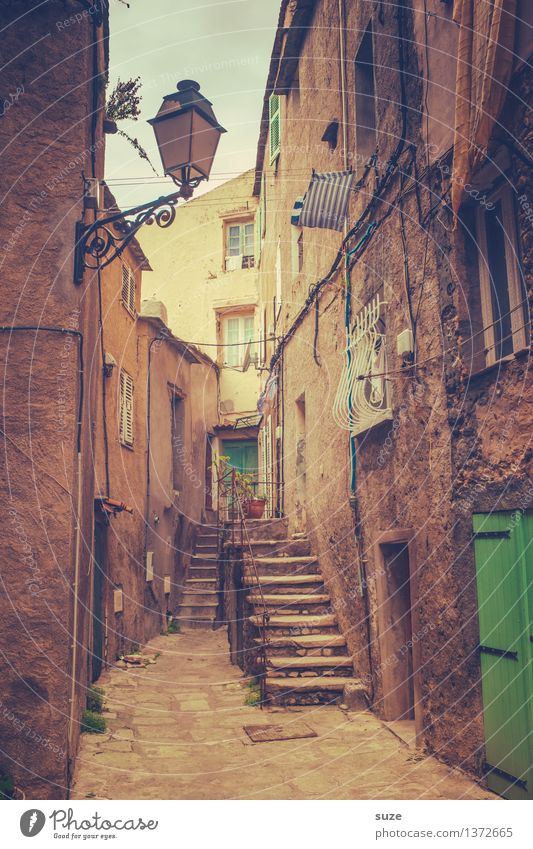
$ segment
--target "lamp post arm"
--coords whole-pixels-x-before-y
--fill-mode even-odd
[[[143,224],[154,224],[165,229],[174,222],[178,200],[184,197],[190,197],[190,193],[182,186],[178,191],[123,211],[119,211],[103,218],[99,218],[89,225],[77,221],[74,273],[74,281],[77,285],[82,282],[84,269],[104,268],[121,255]]]

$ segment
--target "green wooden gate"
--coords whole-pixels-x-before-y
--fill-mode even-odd
[[[522,513],[517,511],[473,515],[480,638],[479,648],[481,665],[487,782],[492,790],[509,799],[533,799],[533,513]]]

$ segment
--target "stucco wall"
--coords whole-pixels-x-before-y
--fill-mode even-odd
[[[253,172],[248,172],[178,207],[175,221],[171,227],[161,230],[156,227],[144,228],[140,236],[141,244],[149,256],[154,272],[145,280],[143,298],[155,296],[167,305],[169,326],[176,335],[185,340],[199,345],[203,351],[222,365],[222,359],[216,347],[220,340],[217,325],[217,313],[248,305],[252,311],[257,304],[258,290],[257,271],[253,269],[225,270],[224,217],[236,221],[254,217],[257,201],[252,194]],[[233,402],[233,413],[229,412],[224,417],[231,421],[240,414],[255,412],[258,389],[258,374],[252,365],[246,373],[221,367],[220,400]],[[259,318],[256,314],[257,339],[259,329]]]
[[[80,396],[79,338],[43,331],[21,331],[1,334],[3,393],[4,464],[1,481],[2,498],[8,512],[1,543],[0,677],[2,681],[0,717],[0,767],[11,773],[28,798],[64,798],[79,733],[79,718],[86,694],[90,556],[92,545],[93,478],[89,436],[92,373],[84,372],[85,403],[81,433],[81,458],[84,469],[78,501],[77,442],[77,413]],[[1,5],[3,68],[3,112],[0,122],[2,205],[0,216],[0,265],[2,272],[1,325],[66,327],[81,332],[86,358],[94,346],[96,329],[96,299],[87,274],[81,287],[73,286],[74,225],[82,214],[82,172],[102,174],[103,144],[99,115],[95,116],[94,136],[88,116],[94,104],[101,105],[103,92],[94,90],[92,80],[104,66],[102,45],[97,48],[98,67],[93,67],[93,19],[88,15],[76,25],[62,31],[57,25],[80,9],[77,2],[51,2],[34,11],[31,2]],[[80,517],[79,602],[76,628],[73,601],[76,553],[76,512]],[[76,681],[70,742],[68,735],[72,675]],[[78,656],[73,676],[73,646]]]

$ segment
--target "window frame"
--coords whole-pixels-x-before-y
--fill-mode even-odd
[[[134,392],[135,390],[133,378],[125,369],[121,368],[119,378],[119,438],[121,445],[131,449],[134,445]],[[130,403],[128,408],[127,386],[130,386]]]
[[[220,318],[221,322],[221,362],[223,367],[238,368],[242,366],[246,349],[246,342],[254,340],[255,320],[255,309],[236,312],[228,312],[221,314]],[[229,340],[228,329],[228,322],[234,320],[238,322],[237,344],[234,343],[234,347],[228,347]],[[228,353],[236,354],[235,362],[228,360]],[[246,332],[246,323],[251,320],[251,331]],[[255,345],[253,343],[250,348],[250,354],[254,352]],[[251,340],[244,338],[250,333]]]
[[[496,188],[488,197],[487,202],[494,204],[501,201],[502,217],[501,225],[503,230],[505,249],[505,258],[511,327],[512,353],[496,357],[497,342],[495,332],[497,321],[494,317],[492,297],[491,273],[489,259],[485,216],[493,212],[479,204],[475,215],[477,255],[484,347],[485,367],[489,367],[502,360],[517,353],[527,347],[528,337],[526,322],[526,310],[527,304],[520,269],[520,259],[518,246],[516,213],[510,186],[505,183]]]

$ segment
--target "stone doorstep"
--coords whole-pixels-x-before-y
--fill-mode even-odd
[[[203,591],[199,589],[197,590],[186,590],[182,597],[180,608],[191,606],[200,606],[198,605],[207,606],[217,606],[218,603],[217,592],[208,590]]]
[[[267,673],[266,680],[267,691],[272,690],[281,691],[289,693],[293,691],[301,692],[310,691],[322,691],[342,693],[347,682],[348,678],[331,676],[327,677],[317,675],[313,677],[297,678],[272,678]]]

